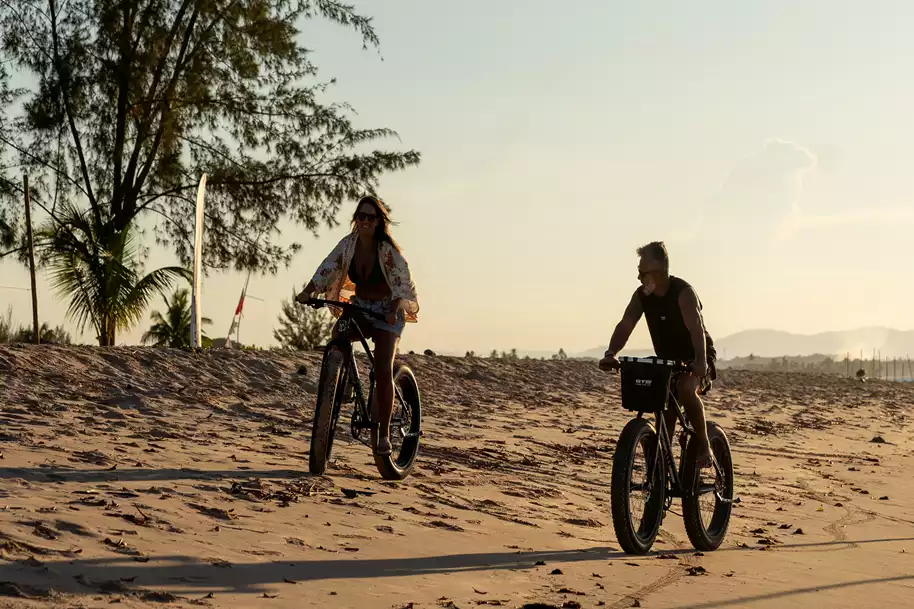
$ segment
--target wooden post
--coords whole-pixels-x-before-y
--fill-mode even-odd
[[[36,286],[36,275],[33,244],[33,232],[31,219],[29,187],[27,174],[23,176],[24,182],[25,213],[27,229],[27,241],[32,301],[33,329],[35,344],[40,344],[40,330],[38,312],[38,306]]]

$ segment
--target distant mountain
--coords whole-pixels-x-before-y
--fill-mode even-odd
[[[852,360],[861,357],[865,359],[872,358],[874,349],[885,358],[903,358],[910,354],[914,358],[914,331],[901,331],[888,328],[872,327],[846,331],[837,331],[806,335],[767,329],[747,330],[715,340],[719,358],[747,357],[751,354],[761,357],[802,356],[821,354],[843,359],[847,352]],[[601,358],[605,350],[605,345],[581,353],[571,354],[572,357]],[[625,350],[624,355],[643,356],[652,354],[651,350]]]
[[[881,327],[872,327],[845,331],[836,331],[805,335],[767,329],[748,330],[725,337],[716,342],[720,356],[730,358],[747,356],[751,354],[762,357],[773,357],[785,355],[803,356],[817,354],[833,355],[842,360],[848,352],[851,358],[872,358],[874,350],[883,357],[896,358],[914,355],[914,331],[903,331]]]
[[[581,358],[602,359],[607,348],[607,345],[602,346],[582,352],[570,354],[570,357],[577,358]],[[635,349],[625,348],[620,355],[636,357],[643,357],[650,356],[654,354],[652,349]]]

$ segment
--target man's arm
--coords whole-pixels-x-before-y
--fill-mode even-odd
[[[614,357],[623,349],[635,327],[642,317],[643,312],[637,292],[635,292],[623,315],[622,319],[617,325],[612,335],[606,357]]]
[[[678,300],[684,322],[691,336],[695,357],[693,367],[698,375],[703,375],[707,373],[707,360],[705,332],[696,292],[691,288],[686,288],[680,294]]]

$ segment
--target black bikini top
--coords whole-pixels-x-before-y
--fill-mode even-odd
[[[358,286],[362,284],[369,285],[375,285],[387,282],[381,268],[380,259],[380,255],[377,255],[373,266],[368,277],[360,277],[355,262],[355,257],[354,255],[348,270],[349,279]]]

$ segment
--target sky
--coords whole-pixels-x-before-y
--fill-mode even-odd
[[[878,325],[907,329],[914,295],[908,240],[914,227],[914,120],[914,4],[903,0],[868,3],[835,0],[658,2],[506,0],[351,0],[360,11],[373,17],[381,51],[364,50],[356,33],[324,22],[303,23],[301,37],[325,77],[338,79],[328,96],[353,105],[359,127],[392,127],[401,137],[381,146],[422,151],[421,165],[383,178],[378,192],[394,211],[394,235],[403,248],[419,292],[420,322],[406,327],[401,348],[445,352],[505,350],[583,350],[606,344],[637,283],[635,247],[659,238],[669,246],[672,273],[691,282],[703,302],[706,327],[716,338],[749,328],[772,328],[805,334]],[[252,277],[242,325],[241,342],[270,346],[281,302],[303,285],[347,229],[321,229],[319,239],[290,225],[282,227],[304,245],[290,267],[276,275]],[[203,284],[203,313],[214,320],[209,336],[225,336],[245,277],[231,272],[207,276]],[[39,278],[41,319],[64,324],[66,308]],[[29,292],[2,288],[0,297],[13,307],[14,320],[30,319]],[[19,266],[0,262],[0,285],[28,288],[28,274]],[[643,322],[628,343],[632,348],[650,345]],[[119,343],[137,343],[148,322],[119,338]],[[153,251],[148,268],[172,262],[167,252]]]

